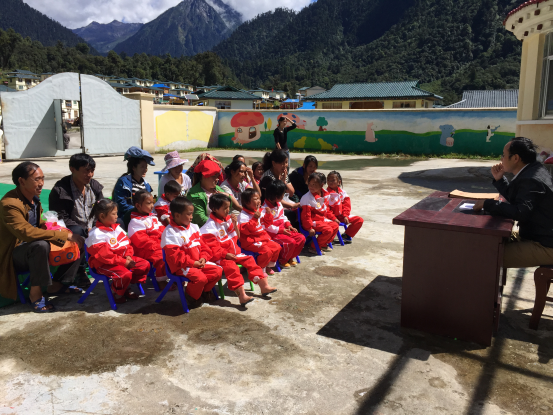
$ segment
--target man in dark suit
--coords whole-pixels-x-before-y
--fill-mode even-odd
[[[492,215],[506,217],[518,221],[519,233],[513,233],[510,243],[506,245],[505,249],[503,266],[507,268],[521,268],[545,265],[553,265],[553,185],[551,176],[547,170],[537,159],[537,148],[529,138],[515,137],[504,148],[501,163],[492,167],[492,172],[494,179],[493,184],[508,203],[494,200],[479,201],[474,205],[474,210],[479,211],[483,209]],[[504,177],[504,173],[511,173],[515,176],[510,182]]]

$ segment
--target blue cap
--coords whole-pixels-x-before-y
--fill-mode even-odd
[[[149,165],[154,166],[155,166],[154,160],[150,153],[147,151],[139,148],[135,146],[133,146],[128,149],[124,156],[125,161],[131,158],[136,158],[143,159],[148,162]]]

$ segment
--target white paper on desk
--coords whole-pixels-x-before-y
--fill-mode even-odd
[[[464,203],[458,208],[461,210],[473,210],[473,209],[475,205],[474,203]]]

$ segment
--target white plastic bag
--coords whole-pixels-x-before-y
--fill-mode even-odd
[[[53,228],[54,226],[54,228],[58,226],[63,228],[67,228],[63,220],[64,219],[58,219],[58,213],[54,211],[49,211],[44,213],[43,213],[46,223],[50,223]]]

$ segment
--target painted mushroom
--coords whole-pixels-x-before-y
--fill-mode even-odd
[[[242,112],[235,115],[231,120],[231,125],[235,130],[235,135],[232,139],[235,143],[241,145],[255,141],[259,139],[261,134],[260,126],[265,123],[264,116],[258,112]]]

